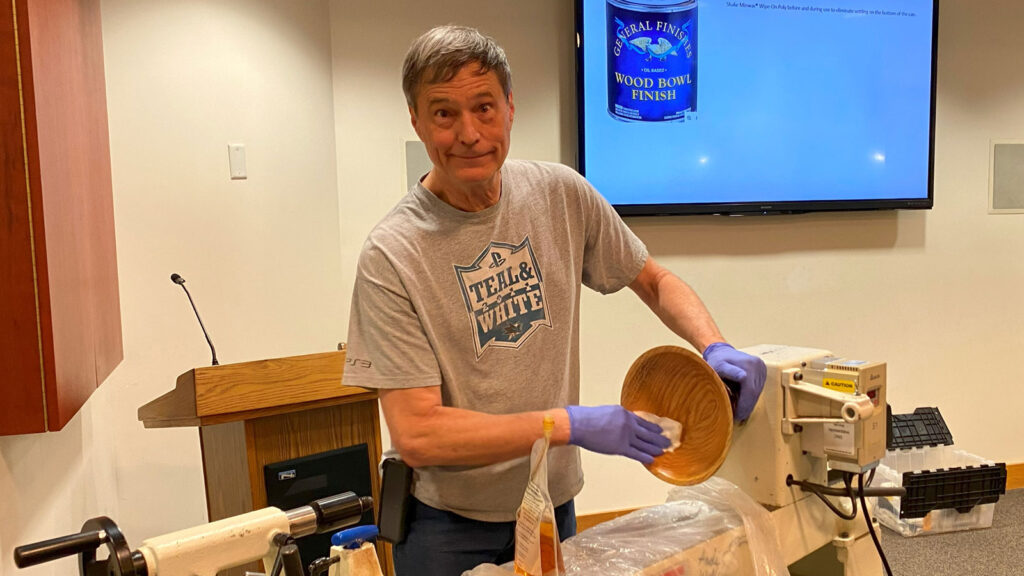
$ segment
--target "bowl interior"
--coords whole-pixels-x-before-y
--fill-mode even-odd
[[[729,449],[733,427],[731,406],[725,385],[711,367],[698,355],[684,348],[673,346],[664,346],[648,350],[634,362],[626,376],[621,395],[621,405],[631,411],[645,411],[678,421],[682,426],[681,444],[675,451],[658,457],[647,467],[656,476],[667,482],[678,485],[691,485],[701,483],[715,473],[725,459]]]

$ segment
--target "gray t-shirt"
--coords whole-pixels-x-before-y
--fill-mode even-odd
[[[604,294],[614,292],[634,281],[647,259],[647,249],[589,183],[570,168],[557,164],[509,160],[503,165],[501,199],[493,206],[477,213],[459,211],[417,184],[371,232],[360,254],[352,303],[344,384],[370,388],[441,387],[443,405],[494,414],[545,410],[579,403],[579,312],[581,283]],[[525,457],[486,466],[440,466],[417,468],[414,495],[425,504],[485,522],[513,520],[528,480],[529,460]],[[549,451],[549,488],[556,507],[574,497],[582,489],[583,479],[577,447],[563,446]]]

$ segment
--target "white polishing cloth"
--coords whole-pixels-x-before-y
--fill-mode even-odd
[[[681,445],[681,436],[682,428],[679,422],[669,418],[660,416],[642,411],[635,411],[634,413],[645,420],[649,421],[658,425],[662,428],[662,434],[672,442],[665,452],[672,452]]]

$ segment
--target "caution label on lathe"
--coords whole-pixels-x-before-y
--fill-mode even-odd
[[[836,391],[851,394],[855,393],[856,389],[856,383],[851,380],[846,380],[835,378],[825,378],[823,384],[825,388]]]

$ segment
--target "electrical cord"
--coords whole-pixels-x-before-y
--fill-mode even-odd
[[[852,516],[856,518],[857,510],[857,500],[852,487],[853,474],[851,473],[843,472],[843,478],[847,493],[847,496],[850,500],[852,512]]]
[[[849,496],[849,491],[845,488],[835,488],[818,484],[793,479],[791,475],[787,477],[787,486],[797,486],[806,491],[811,492],[812,489],[824,495],[835,496]],[[864,495],[869,497],[882,496],[894,496],[901,497],[906,495],[906,489],[901,487],[883,487],[871,488],[869,487],[864,489]],[[854,487],[854,495],[859,494],[856,487]],[[866,483],[870,484],[871,480],[870,476]]]
[[[874,529],[865,498],[864,479],[864,473],[858,474],[858,484],[860,495],[861,504],[864,512],[864,516],[870,533],[881,560],[888,576],[892,576],[892,571],[880,543],[877,535]],[[874,470],[872,470],[871,476],[868,481],[869,485],[874,475]]]
[[[844,488],[837,488],[793,479],[792,475],[787,476],[786,482],[788,486],[797,486],[806,492],[813,494],[820,500],[837,516],[845,520],[852,520],[856,518],[857,512],[857,496],[906,496],[906,488],[898,487],[865,488],[863,483],[856,488],[852,486],[853,473],[843,472]],[[824,496],[848,497],[851,502],[852,513],[847,513],[839,509],[829,500]],[[872,470],[866,484],[870,485],[874,478],[875,469]]]
[[[796,480],[791,475],[787,476],[786,482],[787,486],[795,486],[818,497],[834,514],[845,520],[853,520],[857,514],[857,499],[858,495],[872,539],[884,566],[887,576],[892,576],[892,571],[873,526],[865,496],[906,496],[906,489],[901,487],[881,488],[873,488],[869,487],[874,478],[876,469],[872,469],[866,483],[864,477],[864,473],[855,474],[847,472],[843,472],[844,488],[835,488],[809,482]],[[826,496],[850,497],[853,513],[848,514],[838,509]],[[855,491],[852,485],[852,479],[855,475],[858,479],[858,485]]]
[[[856,518],[857,512],[856,500],[853,494],[851,482],[851,478],[844,472],[844,480],[846,487],[845,491],[832,492],[839,490],[808,482],[800,481],[793,479],[791,475],[787,477],[787,485],[795,485],[819,498],[835,515],[845,520],[852,520]],[[846,513],[835,506],[825,495],[843,496],[847,496],[851,499],[852,513]]]

